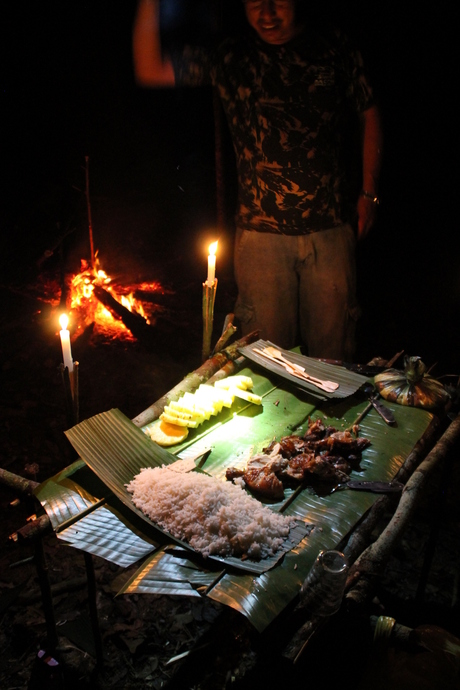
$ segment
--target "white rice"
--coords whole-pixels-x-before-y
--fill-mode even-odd
[[[274,512],[249,495],[242,487],[195,472],[180,474],[164,467],[142,469],[126,487],[132,495],[133,503],[153,521],[176,538],[186,542],[205,556],[213,555],[226,556],[233,555],[240,556],[244,555],[257,559],[272,556],[280,549],[295,523],[294,519]]]

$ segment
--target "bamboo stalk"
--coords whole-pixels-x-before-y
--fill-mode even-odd
[[[217,381],[225,378],[229,376],[233,375],[243,366],[246,361],[246,357],[242,356],[234,360],[230,360],[222,367],[212,376],[208,380],[208,384],[212,385]]]
[[[46,560],[43,544],[41,539],[36,539],[34,544],[35,546],[35,561],[40,589],[42,596],[42,604],[45,617],[47,634],[47,642],[50,650],[54,651],[57,647],[58,639],[55,614],[54,609],[50,582],[48,572],[48,566]]]
[[[256,341],[259,337],[259,331],[253,331],[253,332],[236,341],[231,345],[204,362],[199,368],[185,376],[183,380],[167,393],[141,413],[131,420],[136,426],[141,427],[157,419],[163,411],[165,406],[171,402],[177,400],[186,392],[192,392],[201,384],[207,381],[222,368],[234,361],[239,361],[239,356],[238,350],[246,345]]]
[[[211,286],[206,283],[208,282],[203,283],[202,311],[203,321],[203,334],[202,357],[203,362],[209,357],[211,350],[211,343],[213,330],[214,314],[214,308],[217,285],[217,280],[216,278]]]
[[[78,423],[79,419],[79,365],[78,361],[73,361],[73,370],[70,374],[68,368],[62,362],[60,365],[60,369],[64,390],[67,423],[69,427],[73,426]]]
[[[51,593],[53,597],[83,589],[87,586],[87,577],[79,577],[72,579],[56,583],[51,585]],[[33,589],[20,594],[16,602],[21,605],[29,605],[41,601],[41,590]]]

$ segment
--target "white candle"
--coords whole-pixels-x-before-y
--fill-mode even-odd
[[[68,368],[70,374],[73,370],[73,363],[71,351],[70,338],[70,334],[68,329],[67,331],[68,319],[67,314],[62,314],[59,319],[59,322],[61,326],[60,334],[64,365]]]
[[[216,254],[217,246],[218,242],[216,241],[209,246],[208,265],[207,280],[207,284],[210,288],[214,284],[215,278]]]

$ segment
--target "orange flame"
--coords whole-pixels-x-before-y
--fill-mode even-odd
[[[111,278],[99,266],[99,261],[94,269],[90,266],[86,260],[81,260],[81,272],[72,277],[70,283],[70,292],[68,300],[68,308],[73,312],[78,331],[94,323],[94,332],[109,338],[115,338],[134,341],[136,339],[120,318],[116,318],[96,297],[94,293],[95,286],[103,287],[111,296],[128,310],[137,313],[145,319],[148,325],[152,316],[144,306],[142,302],[133,295],[136,290],[141,290],[145,292],[155,292],[162,288],[157,282],[124,287],[114,285]]]

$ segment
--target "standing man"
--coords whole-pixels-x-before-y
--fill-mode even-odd
[[[238,193],[234,266],[238,295],[235,311],[243,334],[260,328],[261,337],[288,349],[303,341],[310,356],[351,360],[354,353],[354,337],[359,308],[356,302],[355,241],[364,238],[374,223],[378,201],[378,185],[382,139],[379,112],[363,70],[361,57],[340,32],[328,29],[320,32],[298,13],[302,0],[243,0],[248,26],[247,33],[226,39],[212,49],[186,46],[180,55],[164,56],[161,50],[159,0],[140,0],[134,25],[133,40],[135,74],[139,85],[150,87],[215,85],[220,96],[232,137],[238,173]],[[353,117],[361,127],[362,189],[351,216],[344,190],[343,150],[352,133],[345,128]]]

